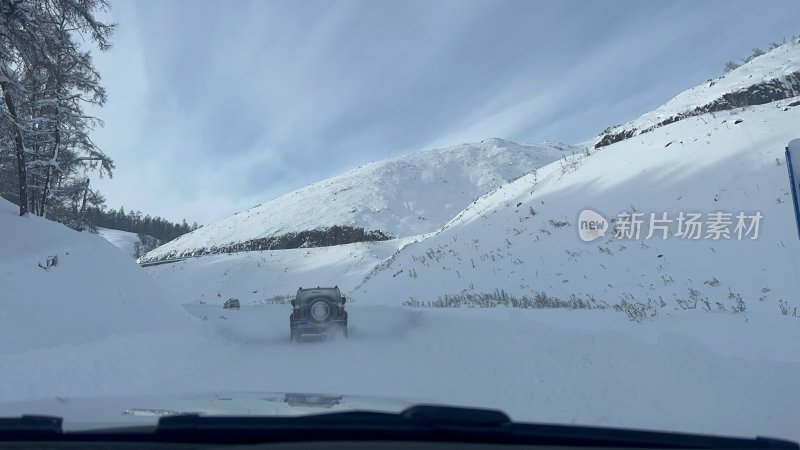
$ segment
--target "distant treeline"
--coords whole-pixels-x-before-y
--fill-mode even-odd
[[[195,222],[190,226],[185,219],[180,224],[171,222],[158,216],[142,215],[141,211],[133,211],[126,213],[123,206],[118,210],[112,209],[108,210],[91,207],[86,209],[86,220],[94,226],[114,229],[151,236],[158,239],[162,244],[196,229],[200,226]]]
[[[337,225],[325,228],[288,233],[282,235],[249,240],[241,242],[225,244],[217,246],[179,250],[146,259],[142,262],[153,262],[170,259],[215,254],[233,253],[247,251],[276,250],[342,245],[352,243],[382,241],[392,239],[390,235],[378,230],[366,230],[360,227],[342,226]]]

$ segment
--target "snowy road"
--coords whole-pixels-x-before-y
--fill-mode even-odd
[[[795,319],[775,320],[775,316],[751,314],[746,323],[740,315],[678,312],[643,324],[630,323],[622,313],[591,311],[492,309],[425,310],[349,304],[350,338],[323,342],[290,343],[288,336],[288,305],[244,305],[240,311],[223,310],[219,305],[186,305],[187,310],[201,319],[202,325],[171,332],[117,334],[97,341],[0,355],[0,400],[72,398],[130,394],[173,394],[231,392],[310,392],[501,408],[518,420],[663,429],[743,435],[759,434],[799,439],[796,425],[800,420],[800,392],[794,386],[800,375],[796,345],[800,335]]]
[[[288,305],[244,306],[240,311],[224,311],[217,305],[188,305],[187,310],[206,319],[207,325],[229,348],[191,368],[191,374],[159,384],[153,388],[167,392],[268,391],[362,395],[501,408],[517,419],[564,423],[575,423],[684,430],[733,434],[770,432],[777,436],[791,436],[800,417],[800,391],[790,388],[800,375],[800,364],[791,361],[794,357],[779,349],[747,348],[748,342],[764,342],[758,315],[746,322],[728,315],[672,318],[669,325],[654,323],[644,326],[628,322],[622,314],[580,311],[463,310],[431,310],[417,311],[396,307],[350,305],[350,337],[346,340],[298,343],[288,342]],[[795,343],[800,336],[791,322],[782,327],[766,323],[779,341]],[[758,359],[746,358],[750,352]]]

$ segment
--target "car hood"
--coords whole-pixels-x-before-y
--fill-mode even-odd
[[[0,417],[18,417],[22,415],[43,415],[63,417],[65,431],[76,431],[126,426],[155,425],[159,417],[182,414],[246,416],[295,416],[347,410],[361,410],[397,413],[421,401],[416,401],[360,396],[306,393],[256,392],[227,392],[210,394],[150,395],[136,395],[93,398],[79,398],[59,397],[52,399],[18,402],[0,402]]]

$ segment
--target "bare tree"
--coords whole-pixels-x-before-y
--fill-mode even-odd
[[[753,48],[750,55],[742,59],[743,63],[747,63],[753,60],[753,59],[766,53],[765,51],[757,47],[756,47],[754,48]]]
[[[737,62],[731,60],[731,61],[726,62],[724,66],[724,72],[726,73],[736,69],[736,68],[740,67],[740,64],[736,63]]]

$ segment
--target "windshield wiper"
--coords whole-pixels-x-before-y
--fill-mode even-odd
[[[200,436],[213,442],[225,442],[228,436],[236,436],[244,442],[258,442],[266,436],[272,441],[293,440],[302,440],[311,434],[317,440],[357,439],[362,440],[428,440],[463,441],[468,433],[470,441],[500,442],[510,435],[512,422],[504,413],[491,410],[434,406],[416,406],[397,414],[393,413],[361,411],[349,411],[288,417],[215,417],[196,415],[182,415],[163,417],[159,421],[156,433],[167,440],[179,440],[187,433]]]
[[[20,419],[6,419],[8,426],[4,428],[0,420],[0,441],[19,440],[115,441],[253,444],[257,443],[338,440],[381,441],[422,441],[491,443],[564,446],[634,448],[715,449],[753,449],[800,450],[798,444],[789,441],[759,437],[752,439],[723,437],[678,433],[656,432],[580,426],[515,423],[504,413],[492,410],[425,405],[418,405],[397,414],[380,412],[350,411],[291,417],[249,416],[204,416],[192,414],[162,417],[156,426],[134,427],[66,433],[61,432],[61,419],[26,416]]]
[[[734,438],[688,434],[563,425],[551,425],[515,423],[504,413],[493,410],[425,405],[418,405],[397,414],[374,412],[340,412],[294,417],[211,417],[195,415],[164,417],[159,420],[158,433],[176,439],[186,433],[198,433],[212,440],[230,433],[249,439],[256,439],[263,434],[278,435],[289,440],[300,431],[312,430],[319,439],[352,439],[355,435],[364,440],[423,440],[477,442],[499,442],[513,444],[551,445],[560,446],[678,448],[711,449],[775,449],[800,450],[799,444],[788,441],[759,437],[752,439]]]
[[[63,434],[62,425],[63,420],[59,417],[45,416],[23,415],[22,417],[16,418],[0,418],[0,440],[19,440],[56,439]]]

